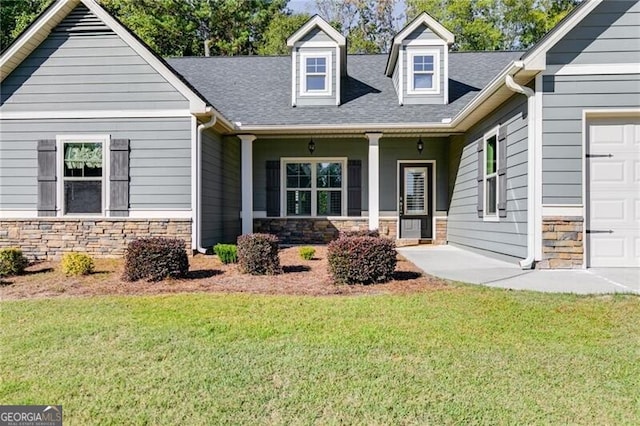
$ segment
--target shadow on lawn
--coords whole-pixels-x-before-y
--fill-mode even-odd
[[[289,266],[284,266],[282,267],[283,271],[283,273],[292,273],[307,272],[311,270],[312,269],[308,266],[304,265],[287,265]]]
[[[28,271],[24,270],[23,275],[37,275],[37,274],[53,272],[54,270],[54,268],[49,267],[45,267],[45,268],[34,270]]]
[[[209,278],[218,275],[222,274],[223,272],[219,270],[208,269],[204,269],[202,270],[198,270],[188,271],[185,277],[185,279],[200,279]]]
[[[422,275],[421,273],[412,271],[395,271],[393,274],[393,279],[397,281],[407,281],[416,279],[421,277]]]

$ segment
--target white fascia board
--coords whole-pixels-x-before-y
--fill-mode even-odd
[[[389,130],[397,130],[418,129],[422,131],[446,132],[452,129],[451,125],[446,123],[364,123],[362,124],[346,124],[340,125],[322,124],[318,125],[312,124],[288,125],[243,125],[239,127],[239,131],[249,133],[272,132],[295,133],[309,131],[353,131],[367,133],[383,132]]]
[[[437,21],[425,12],[423,12],[395,36],[394,44],[401,43],[404,39],[421,25],[425,25],[448,44],[453,44],[455,40],[455,36]]]
[[[93,0],[79,0],[86,6],[139,55],[153,68],[184,96],[189,100],[190,105],[190,109],[193,114],[202,114],[206,113],[207,104],[172,71],[160,60],[144,45],[138,40],[99,5]]]
[[[319,16],[315,15],[287,39],[287,47],[293,47],[298,42],[310,31],[317,26],[331,38],[340,46],[346,46],[346,38],[335,29],[327,22]]]
[[[55,26],[65,18],[71,10],[80,3],[80,0],[62,0],[52,5],[49,10],[38,18],[26,32],[22,34],[0,58],[0,81],[2,81],[41,43]],[[41,41],[37,43],[28,43],[39,33],[42,37]],[[22,54],[22,58],[16,62],[15,55]]]
[[[536,70],[540,71],[546,69],[546,54],[549,50],[598,6],[604,0],[585,0],[582,5],[576,6],[579,8],[563,22],[556,27],[532,50],[523,56],[524,66],[525,70]]]

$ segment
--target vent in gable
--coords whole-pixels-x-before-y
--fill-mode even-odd
[[[80,35],[94,35],[113,34],[115,33],[84,5],[79,5],[59,24],[52,30],[52,34],[57,35],[67,35],[71,34]]]

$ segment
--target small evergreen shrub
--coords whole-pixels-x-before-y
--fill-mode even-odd
[[[237,241],[238,262],[241,271],[254,275],[273,275],[281,273],[281,269],[278,254],[278,239],[275,235],[255,233],[240,236]]]
[[[159,281],[167,277],[178,278],[184,277],[188,273],[189,263],[184,240],[179,239],[157,238],[147,238],[133,241],[128,245],[125,254],[125,266],[123,279],[127,281],[136,281],[141,279],[145,279],[150,282]]]
[[[375,230],[363,230],[345,231],[341,231],[338,237],[380,237],[379,231],[377,229]]]
[[[329,270],[336,282],[351,284],[356,283],[373,283],[390,281],[396,268],[396,256],[395,243],[390,239],[367,236],[345,236],[328,243],[328,254]]]
[[[18,275],[22,274],[29,263],[27,259],[23,254],[21,250],[17,248],[5,248],[0,250],[0,277],[7,276]]]
[[[61,267],[64,274],[68,276],[88,275],[94,271],[94,261],[90,256],[84,253],[72,252],[63,255],[61,263]]]
[[[233,244],[216,244],[213,249],[215,253],[223,264],[238,263],[237,246]]]
[[[312,247],[308,246],[304,246],[299,248],[299,254],[302,259],[307,260],[311,260],[314,258],[316,250]]]

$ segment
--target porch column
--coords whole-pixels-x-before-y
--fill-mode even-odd
[[[382,133],[366,133],[369,142],[368,155],[368,205],[369,229],[374,230],[379,228],[379,141],[382,136]]]
[[[252,146],[253,142],[256,138],[255,135],[249,134],[245,134],[243,135],[238,135],[241,141],[241,177],[242,199],[241,212],[242,230],[242,234],[248,234],[253,232],[253,194],[252,155]]]

